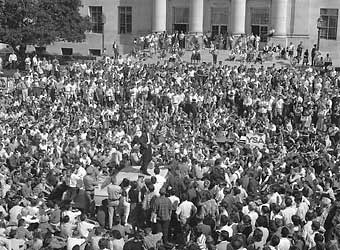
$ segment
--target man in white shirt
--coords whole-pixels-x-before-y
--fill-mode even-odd
[[[62,213],[62,217],[65,217],[66,215],[69,216],[70,222],[70,223],[75,224],[76,224],[77,220],[76,218],[81,215],[81,212],[79,211],[73,211],[73,210],[72,206],[69,206],[68,210],[67,210]]]
[[[98,226],[94,223],[90,223],[87,221],[86,220],[87,218],[85,214],[81,214],[80,219],[80,221],[78,225],[78,230],[81,237],[87,238],[89,236],[89,232],[93,230],[93,229]]]
[[[85,247],[86,239],[80,237],[79,233],[76,229],[76,231],[74,231],[73,235],[67,239],[67,250],[72,250],[74,246],[78,245],[79,247],[80,245],[80,249],[84,249]]]
[[[243,208],[243,210],[244,214],[249,216],[251,219],[251,224],[253,228],[255,228],[255,224],[257,219],[259,216],[259,214],[255,211],[256,209],[256,204],[254,202],[250,202],[248,206]]]
[[[18,222],[18,215],[22,213],[21,212],[23,208],[23,207],[18,204],[16,205],[9,210],[10,220],[9,222],[15,224],[19,223]]]
[[[68,194],[69,192],[70,200],[72,200],[73,201],[77,195],[78,192],[77,187],[79,181],[82,180],[78,174],[77,173],[77,169],[73,169],[73,171],[70,176],[68,186],[69,184]]]
[[[9,58],[10,59],[8,59],[12,69],[15,69],[17,65],[17,56],[14,52],[14,51],[10,54]]]
[[[182,225],[184,225],[186,224],[188,219],[197,212],[197,208],[196,207],[192,202],[188,201],[188,196],[187,194],[183,194],[183,198],[182,196],[183,201],[178,207],[176,211],[177,216]]]
[[[281,215],[283,216],[284,222],[286,226],[290,224],[292,224],[292,216],[296,214],[297,212],[296,206],[294,205],[292,199],[289,197],[287,197],[285,201],[286,208],[285,209],[281,211]]]
[[[281,231],[281,236],[279,245],[277,247],[278,250],[289,250],[291,245],[290,239],[288,237],[289,233],[289,229],[287,227],[283,227]]]
[[[159,167],[155,167],[154,172],[154,176],[155,176],[157,181],[154,185],[155,189],[155,192],[158,196],[160,190],[163,186],[166,181],[166,180],[161,174],[160,176],[160,171]]]
[[[78,176],[81,180],[85,177],[87,173],[85,168],[84,167],[80,165],[76,165],[77,168],[78,166],[77,172],[76,172]]]

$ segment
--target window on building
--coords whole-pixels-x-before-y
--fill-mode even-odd
[[[99,49],[89,49],[89,55],[92,56],[101,56],[101,50]]]
[[[189,8],[185,8],[175,7],[173,10],[174,16],[173,14],[174,19],[173,24],[173,30],[175,31],[179,31],[179,32],[183,31],[184,33],[188,31],[189,21]]]
[[[227,16],[228,11],[227,8],[220,8],[214,7],[211,9],[211,13],[212,37],[222,34],[223,35],[227,33],[228,15]]]
[[[320,9],[320,16],[322,19],[322,24],[323,26],[321,30],[320,37],[321,38],[331,40],[336,40],[337,38],[338,17],[338,9]]]
[[[62,52],[62,55],[65,56],[71,56],[73,53],[73,48],[61,48]]]
[[[103,31],[103,17],[102,6],[89,6],[90,17],[91,25],[91,31],[94,33],[102,33]]]
[[[127,34],[132,32],[132,7],[119,7],[119,33],[122,34]]]
[[[251,29],[253,34],[255,35],[259,35],[261,39],[261,42],[267,42],[268,36],[267,38],[269,23],[270,18],[269,13],[269,9],[267,8],[252,8],[251,11]]]

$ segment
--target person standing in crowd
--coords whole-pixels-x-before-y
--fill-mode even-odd
[[[144,125],[142,129],[144,129],[143,130],[140,137],[135,137],[135,144],[139,144],[140,145],[141,157],[141,166],[140,170],[143,174],[148,175],[150,175],[147,171],[149,163],[151,162],[152,158],[152,157],[151,136],[148,130],[147,125]]]
[[[332,60],[329,54],[327,52],[326,58],[324,60],[324,65],[327,70],[328,68],[328,66],[332,66]]]
[[[304,65],[308,66],[309,64],[308,60],[309,58],[309,54],[308,49],[306,49],[303,55],[303,65]]]
[[[301,40],[297,47],[297,56],[299,63],[301,59],[303,59],[305,58],[302,58],[303,48],[304,50],[303,43]]]
[[[158,192],[160,193],[160,197],[156,198],[153,205],[152,209],[152,213],[151,217],[155,216],[156,226],[156,231],[157,233],[162,232],[163,234],[163,240],[166,244],[168,241],[169,226],[172,212],[172,204],[170,200],[166,195],[166,190],[167,189],[163,188]]]
[[[213,60],[213,64],[216,65],[217,63],[217,58],[218,54],[216,53],[218,53],[215,45],[212,41],[210,47],[210,52],[212,55]]]
[[[290,59],[291,61],[294,55],[294,52],[295,48],[294,43],[293,45],[292,41],[288,47],[288,55]]]
[[[316,44],[314,44],[312,49],[311,52],[311,65],[314,66],[315,64],[315,60],[316,54],[318,50],[317,49]]]
[[[17,56],[14,51],[9,55],[9,59],[8,59],[10,66],[11,69],[16,69],[17,67]]]
[[[179,35],[178,40],[179,38],[179,43],[180,49],[185,49],[185,35],[183,31],[181,31],[181,33]]]
[[[114,41],[112,47],[113,51],[114,59],[117,60],[119,56],[119,52],[118,45],[116,42],[117,41]]]
[[[122,194],[122,190],[120,186],[118,184],[117,186],[117,181],[115,177],[111,177],[111,182],[108,187],[107,185],[108,195],[108,225],[109,229],[111,229],[113,225],[113,220],[115,215],[118,215],[118,209],[120,202],[120,201]]]

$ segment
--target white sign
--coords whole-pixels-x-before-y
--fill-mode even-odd
[[[250,145],[252,147],[258,147],[262,149],[264,146],[266,142],[266,136],[263,134],[248,133],[246,136],[247,137],[242,137],[243,141],[245,141],[245,143]]]

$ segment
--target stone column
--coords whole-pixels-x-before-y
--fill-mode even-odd
[[[231,0],[231,24],[230,31],[231,31],[233,35],[240,35],[245,34],[246,13],[246,0]]]
[[[155,32],[161,32],[166,31],[166,22],[167,4],[167,0],[153,0],[153,14],[152,31]]]
[[[201,34],[203,33],[203,23],[204,13],[203,15],[204,9],[204,0],[191,0],[190,10],[190,14],[189,29],[190,33],[194,33]]]
[[[272,0],[272,26],[275,31],[274,33],[274,37],[286,37],[287,35],[287,28],[288,10],[289,0]]]

